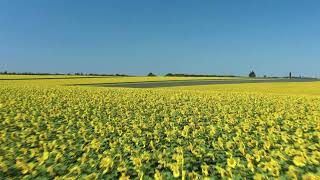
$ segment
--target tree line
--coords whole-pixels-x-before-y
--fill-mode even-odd
[[[73,76],[71,75],[82,76],[128,76],[130,75],[122,74],[105,74],[101,73],[103,74],[97,73],[84,73],[80,72],[72,73],[39,73],[35,72],[37,73],[31,72],[12,72],[2,71],[4,72],[0,72],[0,74],[7,75],[68,75]]]
[[[164,76],[171,77],[238,77],[234,75],[213,75],[197,74],[189,74],[177,73],[179,74],[175,73],[168,73]],[[157,76],[157,75],[151,72],[146,75],[151,77],[153,76]]]

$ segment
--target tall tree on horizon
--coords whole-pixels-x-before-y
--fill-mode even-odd
[[[250,79],[251,78],[255,78],[256,76],[255,72],[252,70],[249,74]]]

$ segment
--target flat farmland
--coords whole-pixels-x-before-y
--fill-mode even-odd
[[[16,179],[35,179],[39,178],[54,179],[240,179],[315,179],[319,178],[320,148],[320,83],[316,81],[312,82],[278,82],[258,83],[259,79],[254,80],[243,78],[236,79],[214,78],[122,77],[59,79],[28,79],[24,80],[0,80],[0,177]],[[165,86],[133,88],[129,87],[112,87],[98,86],[95,84],[124,84],[187,83],[185,86]],[[192,84],[193,82],[241,82],[225,84]]]
[[[83,85],[89,86],[104,87],[114,87],[135,88],[158,88],[167,87],[188,86],[213,85],[222,84],[234,84],[265,83],[275,83],[296,82],[316,82],[319,80],[313,79],[244,79],[246,78],[240,79],[241,78],[237,79],[200,79],[178,80],[173,80],[151,81],[129,82],[108,83],[86,84],[80,84]]]

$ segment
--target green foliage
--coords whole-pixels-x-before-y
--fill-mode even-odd
[[[255,72],[253,71],[252,70],[249,74],[250,79],[251,78],[255,78],[256,76]]]

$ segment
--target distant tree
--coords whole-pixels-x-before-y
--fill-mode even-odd
[[[147,75],[151,77],[157,76],[151,72]]]
[[[292,73],[290,71],[289,75],[289,79],[292,79]]]
[[[249,74],[250,79],[251,78],[255,78],[256,76],[255,72],[253,71],[252,70]]]
[[[264,75],[264,78],[267,78],[267,75]]]
[[[164,76],[174,76],[174,74],[170,73],[169,73]]]

